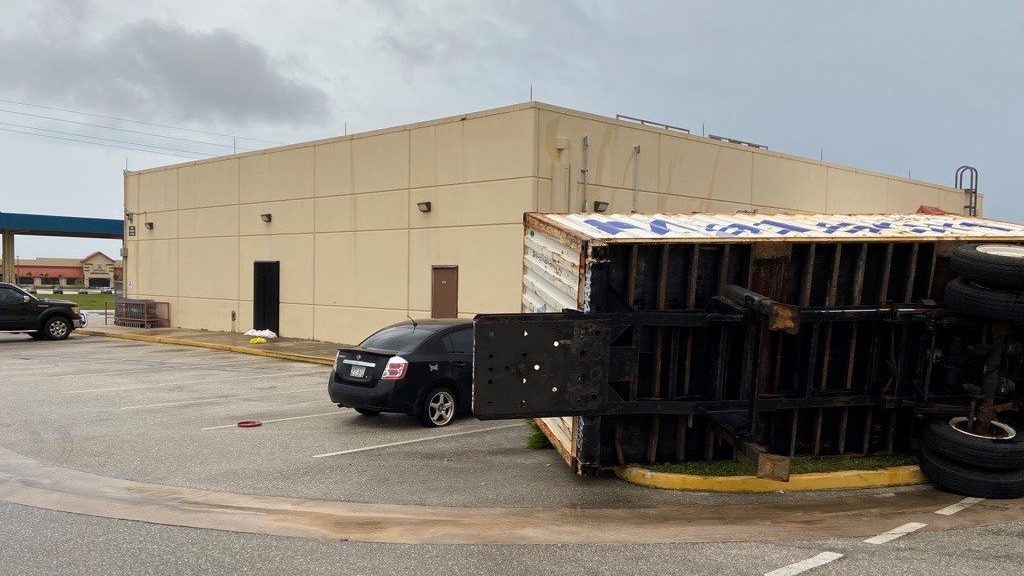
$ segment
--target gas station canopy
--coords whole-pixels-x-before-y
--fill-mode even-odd
[[[20,235],[121,239],[123,235],[123,220],[95,218],[10,213],[0,212],[0,230]]]
[[[2,257],[0,264],[0,278],[9,282],[14,280],[15,262],[14,235],[21,235],[118,239],[123,237],[123,220],[94,218],[7,213],[0,212],[0,250]]]

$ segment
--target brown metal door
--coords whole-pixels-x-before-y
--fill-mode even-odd
[[[433,266],[432,271],[432,289],[431,318],[456,318],[458,313],[458,266]]]

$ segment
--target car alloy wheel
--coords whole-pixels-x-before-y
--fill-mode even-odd
[[[69,327],[66,321],[62,319],[55,319],[48,323],[47,328],[49,336],[53,339],[60,339],[64,338],[68,335]]]
[[[432,425],[439,427],[447,425],[453,420],[455,413],[455,399],[450,391],[443,389],[439,389],[430,394],[427,404],[427,415]]]

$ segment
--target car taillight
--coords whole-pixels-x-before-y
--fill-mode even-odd
[[[381,380],[401,380],[406,374],[408,367],[408,361],[399,356],[394,356],[389,359],[387,364],[381,377]]]
[[[338,368],[341,358],[341,353],[339,352],[336,356],[333,366],[333,371],[337,372]]]

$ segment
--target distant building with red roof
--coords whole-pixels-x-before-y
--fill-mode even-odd
[[[38,286],[59,285],[81,285],[93,287],[101,287],[112,286],[113,282],[122,280],[124,262],[110,258],[101,252],[95,252],[81,259],[67,258],[48,258],[18,259],[15,263],[15,273],[18,284]]]

